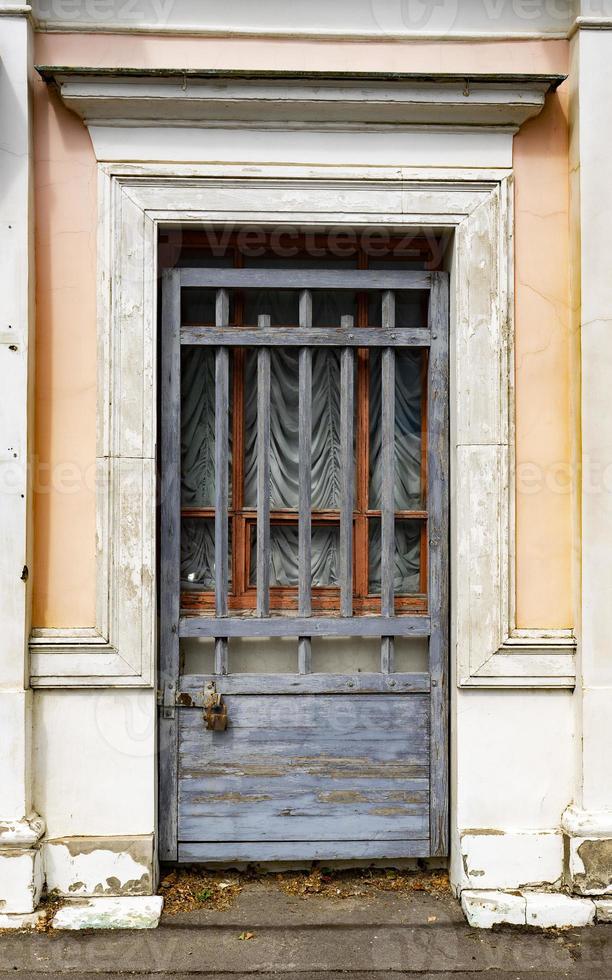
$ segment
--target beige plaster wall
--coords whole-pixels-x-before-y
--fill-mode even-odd
[[[37,292],[36,465],[34,595],[34,626],[88,626],[94,624],[94,581],[95,511],[92,478],[95,449],[96,293],[95,253],[96,225],[95,161],[86,128],[37,80],[34,99]],[[564,89],[550,98],[542,115],[527,125],[515,139],[516,201],[516,377],[518,486],[517,499],[517,624],[522,627],[566,627],[571,625],[571,513],[567,479],[570,458],[569,389],[567,135]],[[36,64],[112,67],[262,68],[471,72],[567,72],[568,46],[563,40],[465,43],[399,42],[345,42],[43,34],[36,36]]]

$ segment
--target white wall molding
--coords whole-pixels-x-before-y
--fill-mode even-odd
[[[214,0],[138,0],[128,3],[123,0],[110,0],[101,5],[80,0],[62,4],[44,0],[32,0],[39,29],[59,30],[143,32],[237,37],[312,38],[371,40],[476,40],[512,37],[521,39],[565,37],[574,15],[573,4],[521,2],[510,0],[487,4],[479,0],[448,0],[444,3],[405,4],[400,0],[336,0],[331,4],[322,0],[312,0],[308,3],[288,5],[282,0],[261,0],[255,12],[251,0],[232,0],[231,4],[220,5]]]
[[[605,31],[612,30],[612,16],[605,17],[585,16],[578,16],[567,34],[570,39],[579,31],[589,30],[593,31]]]
[[[508,634],[501,642],[497,650],[467,675],[460,679],[461,686],[487,688],[494,687],[525,688],[546,686],[572,689],[575,685],[576,670],[575,665],[576,639],[572,630],[518,630],[509,628]]]
[[[564,76],[538,75],[459,76],[345,72],[311,74],[267,71],[256,71],[150,70],[55,69],[42,66],[38,69],[43,77],[56,85],[65,104],[82,118],[88,126],[147,125],[178,127],[237,122],[243,127],[269,125],[283,129],[325,125],[340,130],[356,126],[445,126],[454,131],[469,126],[515,129],[541,111],[546,93],[560,82]]]
[[[14,5],[5,3],[0,5],[0,18],[7,17],[19,17],[24,16],[30,19],[32,14],[32,7],[27,4],[16,4]]]
[[[572,804],[563,814],[561,826],[564,833],[570,837],[604,839],[612,838],[612,809],[596,811],[586,811]]]
[[[99,183],[98,402],[97,422],[96,515],[97,530],[96,629],[35,630],[30,641],[31,685],[38,687],[71,686],[151,686],[155,669],[155,378],[155,238],[152,223],[121,189],[103,174]],[[139,305],[132,310],[130,288],[140,292]],[[134,269],[134,280],[129,276],[128,269]]]

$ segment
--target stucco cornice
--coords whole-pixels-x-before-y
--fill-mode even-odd
[[[563,81],[562,75],[425,75],[390,73],[320,73],[234,72],[163,70],[156,71],[120,69],[106,70],[37,66],[42,78],[57,87],[65,104],[90,125],[126,125],[189,126],[222,124],[316,127],[322,124],[337,128],[394,126],[433,126],[449,128],[482,127],[513,130],[542,110],[546,94]]]

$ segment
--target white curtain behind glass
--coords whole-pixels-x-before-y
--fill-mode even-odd
[[[182,353],[182,501],[184,506],[214,506],[214,351],[208,348],[190,348]],[[335,348],[316,348],[312,354],[312,505],[314,510],[338,510],[340,505],[340,352]],[[298,349],[278,347],[271,350],[270,463],[271,508],[297,511],[299,478],[298,437]],[[404,351],[396,355],[396,509],[421,508],[421,362],[417,355]],[[187,587],[214,588],[214,521],[192,519],[183,522],[182,547],[182,577]],[[256,509],[257,429],[257,379],[256,352],[248,351],[245,360],[245,427],[244,506]],[[396,522],[395,593],[404,594],[419,592],[419,528],[414,522]],[[381,398],[380,353],[370,350],[370,508],[380,508]],[[296,587],[298,567],[298,534],[296,526],[271,525],[271,585]],[[339,534],[336,526],[314,526],[312,537],[312,586],[337,586]],[[297,296],[294,292],[262,291],[247,294],[246,320],[256,322],[258,313],[270,314],[273,325],[297,325]],[[341,316],[354,311],[354,295],[339,291],[314,294],[313,326],[339,326]],[[371,593],[380,592],[380,532],[378,522],[372,519],[369,538]],[[255,547],[255,531],[250,544]]]

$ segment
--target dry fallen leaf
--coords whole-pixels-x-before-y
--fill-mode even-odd
[[[250,932],[242,932],[238,937],[239,940],[250,940],[254,938],[254,933]]]

